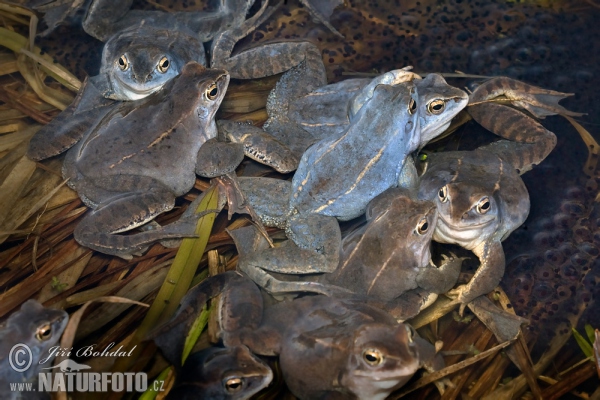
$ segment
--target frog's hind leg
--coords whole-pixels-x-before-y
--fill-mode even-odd
[[[266,7],[266,1],[257,14],[244,22],[240,27],[221,32],[215,37],[212,47],[211,67],[223,68],[229,71],[232,78],[239,79],[255,79],[274,75],[284,72],[306,60],[311,63],[310,68],[319,68],[325,78],[325,73],[320,50],[310,42],[302,41],[288,41],[261,45],[231,56],[235,44],[268,18],[275,9],[274,7]],[[322,77],[318,83],[320,87],[324,84]]]
[[[583,115],[582,113],[572,112],[557,104],[561,99],[574,95],[571,93],[564,93],[545,89],[530,85],[523,82],[506,77],[497,77],[489,80],[478,86],[470,96],[469,105],[489,102],[493,100],[498,100],[508,102],[512,105],[526,110],[538,118],[543,118],[547,116],[558,114],[572,116],[579,116]]]
[[[116,255],[125,259],[131,259],[132,255],[138,255],[142,253],[153,243],[164,239],[170,239],[186,237],[193,237],[196,223],[193,219],[186,219],[151,230],[129,235],[118,235],[118,233],[124,232],[145,224],[160,214],[173,208],[175,203],[175,197],[167,189],[142,192],[134,192],[121,194],[112,199],[108,199],[100,203],[97,208],[88,213],[75,229],[74,234],[76,241],[82,245],[106,254]]]
[[[339,260],[339,247],[341,243],[341,235],[339,225],[335,217],[316,215],[302,218],[292,218],[290,225],[286,230],[287,236],[294,239],[283,242],[280,246],[252,253],[240,258],[238,268],[245,273],[260,286],[272,293],[285,293],[291,291],[307,291],[328,294],[328,290],[321,284],[313,282],[283,282],[276,279],[266,271],[289,274],[329,273],[337,267]]]
[[[320,51],[313,45],[309,43],[289,43],[286,45],[296,45],[303,48],[298,49],[305,52],[306,57],[281,77],[267,99],[267,111],[269,118],[264,125],[263,129],[290,148],[297,157],[301,157],[305,150],[317,140],[312,134],[305,130],[294,121],[290,120],[288,113],[291,102],[304,96],[327,84],[325,69]],[[293,51],[292,47],[287,51]]]
[[[248,226],[228,232],[233,239],[239,254],[239,265],[241,270],[260,286],[263,287],[273,294],[283,294],[299,292],[308,292],[321,294],[329,296],[344,297],[351,297],[352,293],[346,289],[331,284],[312,281],[313,280],[291,281],[284,281],[275,277],[268,272],[247,262],[248,257],[253,258],[255,254],[259,254],[263,251],[268,251],[268,244],[254,226]]]
[[[537,165],[545,159],[555,147],[557,139],[554,133],[546,129],[537,121],[519,110],[497,103],[483,103],[469,107],[469,114],[482,126],[495,134],[511,141],[499,141],[480,148],[480,149],[490,151],[498,155],[504,160],[509,162],[520,174],[530,170],[533,165]]]
[[[239,187],[244,194],[247,200],[259,217],[261,222],[266,226],[285,229],[289,206],[289,201],[291,194],[291,182],[279,179],[256,177],[238,177]]]

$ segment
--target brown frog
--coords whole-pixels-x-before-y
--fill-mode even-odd
[[[192,188],[197,173],[206,177],[215,177],[231,173],[243,158],[245,150],[255,157],[260,152],[249,149],[242,143],[218,141],[214,115],[224,96],[229,80],[225,70],[207,69],[196,62],[186,64],[181,75],[168,82],[163,90],[138,101],[122,102],[113,107],[97,109],[96,124],[86,129],[77,144],[80,132],[73,128],[66,137],[34,137],[28,153],[30,158],[38,159],[64,151],[66,146],[57,144],[64,139],[73,147],[68,151],[63,167],[63,176],[69,179],[69,184],[94,211],[88,214],[75,229],[75,238],[79,243],[96,250],[126,258],[144,251],[148,245],[158,240],[193,236],[194,218],[186,218],[176,223],[134,235],[124,236],[115,234],[143,225],[159,214],[172,208],[176,197],[184,194]],[[47,141],[54,142],[56,146],[43,146]]]
[[[14,399],[21,398],[22,392],[10,391],[10,383],[37,382],[38,372],[43,368],[50,367],[51,362],[39,363],[49,357],[49,349],[58,343],[68,321],[68,314],[64,311],[45,308],[35,300],[31,299],[23,303],[19,311],[12,314],[0,327],[0,399]]]
[[[185,334],[205,302],[211,297],[223,292],[221,304],[218,308],[220,317],[221,337],[225,346],[246,345],[253,353],[263,355],[278,355],[284,378],[292,393],[301,399],[327,398],[362,399],[384,399],[393,391],[407,382],[421,365],[436,370],[443,367],[443,361],[431,344],[416,336],[412,328],[396,321],[390,314],[361,302],[331,298],[324,296],[310,296],[276,304],[263,310],[262,296],[258,287],[246,278],[234,272],[228,272],[207,279],[193,289],[186,295],[176,316],[154,335],[154,339],[168,359],[176,360],[181,353]]]
[[[432,154],[419,158],[417,169],[421,170],[418,198],[436,202],[439,216],[433,237],[436,242],[456,244],[474,252],[482,262],[471,282],[452,291],[464,305],[478,296],[492,291],[499,283],[505,268],[505,258],[501,243],[512,232],[523,223],[528,216],[530,205],[528,191],[519,175],[542,161],[556,145],[556,137],[535,120],[521,111],[493,101],[499,98],[516,107],[523,108],[535,115],[541,117],[558,113],[569,115],[582,115],[565,109],[557,103],[568,94],[537,88],[509,78],[500,77],[487,81],[476,89],[470,97],[469,113],[482,125],[498,135],[510,140],[501,140],[472,151],[445,152]]]
[[[270,384],[273,378],[273,372],[264,362],[250,352],[248,348],[244,345],[225,348],[212,347],[193,353],[188,357],[184,366],[177,374],[176,382],[168,394],[168,398],[184,400],[191,399],[238,400],[248,399]]]
[[[271,284],[271,291],[284,292],[314,292],[337,297],[359,299],[388,310],[397,320],[405,320],[417,314],[435,300],[438,294],[447,292],[456,284],[463,260],[456,257],[445,257],[442,265],[438,268],[431,260],[430,244],[438,218],[436,206],[433,202],[412,200],[407,189],[391,188],[381,194],[369,203],[366,212],[367,223],[351,233],[343,239],[340,250],[340,262],[337,268],[330,273],[302,276],[299,281],[278,280],[274,278]],[[266,248],[267,242],[262,243],[260,234],[252,226],[228,232],[234,239],[242,259],[247,251],[253,251],[260,242],[260,248]]]

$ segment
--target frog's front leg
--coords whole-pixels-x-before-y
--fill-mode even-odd
[[[135,192],[119,194],[100,203],[97,208],[88,213],[75,229],[74,234],[75,240],[82,245],[104,253],[118,256],[128,260],[134,255],[142,254],[152,243],[165,239],[188,237],[194,237],[195,221],[191,220],[185,220],[160,227],[152,230],[125,236],[116,233],[124,232],[145,224],[161,213],[173,209],[176,197],[165,188],[161,187],[145,192]]]
[[[439,269],[436,265],[431,265],[422,269],[417,277],[417,283],[421,289],[422,288],[429,292],[439,294],[449,291],[457,282],[461,269],[464,258],[456,257],[454,254],[449,257],[442,254],[443,262]]]
[[[294,171],[297,167],[299,163],[299,159],[290,149],[260,128],[255,126],[248,122],[239,122],[224,120],[219,120],[217,123],[219,133],[225,135],[231,142],[242,145],[244,154],[250,158],[265,165],[269,166],[281,173],[288,173]]]
[[[465,305],[477,297],[492,292],[500,282],[504,273],[505,267],[505,255],[500,240],[492,239],[482,243],[472,250],[475,255],[480,259],[480,265],[472,278],[468,284],[460,286],[448,292],[452,297],[456,296],[461,303]]]
[[[203,144],[198,152],[195,171],[199,175],[208,178],[213,178],[231,173],[237,168],[243,159],[244,155],[244,151],[243,147],[240,143],[224,142],[214,138],[208,140]]]

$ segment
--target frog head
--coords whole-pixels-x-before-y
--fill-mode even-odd
[[[0,361],[3,353],[8,354],[10,348],[16,344],[21,343],[27,346],[31,352],[31,359],[33,367],[23,372],[27,380],[36,375],[40,367],[39,361],[44,359],[50,354],[49,349],[59,341],[68,321],[68,315],[65,311],[46,308],[36,301],[31,299],[24,302],[19,311],[12,314],[0,329]],[[4,367],[3,363],[0,368]]]
[[[273,372],[265,363],[251,353],[246,346],[241,345],[227,348],[211,347],[190,355],[177,377],[177,381],[174,388],[169,394],[173,397],[180,396],[186,398],[190,396],[196,398],[227,399],[248,399],[270,384],[273,377]]]
[[[137,100],[145,97],[161,89],[164,84],[179,74],[185,64],[189,61],[195,61],[206,65],[204,49],[202,43],[192,34],[185,31],[168,31],[142,25],[131,28],[117,34],[107,41],[103,51],[100,75],[104,75],[110,88],[104,96],[117,100]]]
[[[420,365],[418,349],[413,339],[414,333],[408,325],[400,324],[395,327],[378,323],[367,323],[358,328],[355,332],[353,342],[349,350],[346,372],[342,378],[341,384],[346,387],[355,394],[357,398],[384,399],[396,388],[401,386],[412,377]]]
[[[442,76],[438,74],[428,74],[423,80],[414,80],[416,90],[413,94],[414,103],[411,103],[410,112],[418,112],[421,130],[421,147],[445,131],[450,124],[452,119],[467,105],[469,99],[467,93],[460,89],[448,85]]]
[[[451,182],[440,188],[436,198],[439,214],[438,222],[434,236],[434,240],[457,243],[466,248],[471,250],[491,236],[498,230],[501,219],[501,210],[493,193],[480,186],[463,181],[464,182]]]

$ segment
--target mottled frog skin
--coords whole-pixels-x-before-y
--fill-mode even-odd
[[[430,244],[438,218],[435,203],[413,200],[406,189],[390,188],[370,202],[366,212],[367,222],[344,238],[340,250],[340,265],[331,273],[301,276],[300,281],[278,280],[273,278],[270,289],[279,292],[314,292],[334,297],[361,300],[384,309],[401,321],[413,317],[435,300],[438,294],[447,292],[457,283],[463,259],[443,256],[443,264],[439,268],[431,261]],[[234,238],[241,260],[250,252],[269,247],[255,227],[247,227],[228,232]]]
[[[51,362],[38,363],[50,354],[48,350],[58,343],[68,321],[68,315],[65,311],[45,308],[35,300],[28,300],[0,326],[0,399],[20,399],[21,393],[10,391],[9,383],[36,382],[41,368],[51,367]],[[30,359],[32,365],[24,372],[17,372],[11,367],[10,360],[18,367],[20,362],[23,368]],[[18,344],[25,344],[32,353],[26,354],[22,347],[11,353],[11,349]]]
[[[188,357],[184,366],[177,374],[176,382],[168,395],[168,399],[203,399],[226,400],[243,400],[248,399],[270,384],[273,378],[273,372],[266,364],[250,352],[246,346],[235,346],[227,348],[212,347],[193,353]]]
[[[195,181],[195,171],[204,167],[205,159],[199,159],[199,150],[218,135],[214,115],[225,93],[230,78],[224,70],[208,70],[196,63],[189,63],[176,79],[171,80],[165,89],[137,102],[124,102],[104,114],[100,123],[88,131],[68,152],[63,167],[63,176],[69,179],[69,186],[76,190],[84,202],[94,210],[83,219],[75,230],[75,237],[78,242],[93,249],[127,258],[144,250],[152,242],[162,239],[192,235],[189,224],[172,224],[162,228],[129,236],[114,235],[144,224],[159,214],[172,208],[176,197],[184,194],[191,189]],[[36,159],[35,145],[30,145],[29,156]]]
[[[403,178],[405,161],[408,155],[441,132],[467,103],[466,93],[447,85],[441,76],[433,74],[420,81],[408,82],[396,85],[379,84],[372,88],[363,105],[353,117],[346,131],[315,143],[303,155],[292,183],[263,178],[243,179],[239,183],[264,225],[282,227],[290,240],[279,247],[254,253],[240,261],[239,267],[261,286],[276,293],[271,276],[264,270],[284,273],[301,274],[320,272],[332,272],[338,266],[341,235],[337,220],[348,220],[361,215],[371,200],[388,188],[407,185]],[[432,109],[431,97],[437,98],[440,91],[456,94],[450,100],[437,103],[438,108]]]
[[[94,209],[75,229],[75,238],[79,243],[96,250],[126,258],[144,251],[154,241],[193,235],[193,221],[187,219],[176,224],[131,236],[114,235],[145,224],[161,213],[172,209],[176,197],[187,193],[194,185],[196,174],[211,178],[232,173],[246,155],[273,166],[284,173],[295,169],[295,162],[289,163],[289,152],[268,135],[237,134],[239,130],[228,135],[228,141],[218,137],[214,116],[223,98],[229,82],[229,75],[223,70],[205,68],[194,61],[185,66],[181,75],[168,82],[164,89],[138,101],[122,102],[94,110],[94,124],[90,126],[74,122],[70,123],[67,131],[40,131],[30,141],[28,156],[36,161],[54,155],[72,147],[67,154],[63,167],[63,175],[72,189],[76,190],[86,205]]]
[[[390,315],[381,310],[362,303],[329,298],[324,296],[310,296],[274,305],[263,310],[262,297],[256,285],[233,271],[209,278],[193,289],[186,295],[176,316],[159,331],[154,339],[169,359],[176,358],[180,351],[185,333],[208,298],[224,292],[219,309],[222,341],[227,346],[246,345],[255,354],[278,355],[284,379],[294,395],[301,399],[328,398],[371,399],[384,399],[394,390],[400,387],[423,365],[435,370],[443,367],[443,361],[436,355],[432,345],[417,337],[409,326],[399,323]]]

